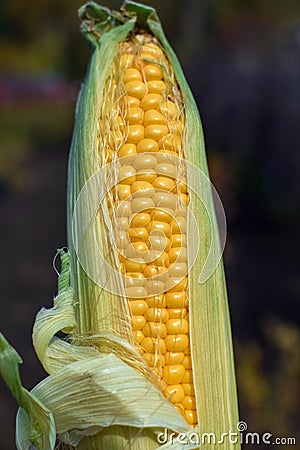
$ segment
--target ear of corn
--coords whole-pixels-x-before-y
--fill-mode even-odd
[[[18,448],[22,449],[29,448],[31,442],[38,449],[53,449],[55,444],[56,437],[54,420],[52,412],[32,393],[29,393],[21,384],[18,366],[22,361],[20,357],[10,344],[6,340],[0,332],[0,374],[8,386],[21,408],[20,409],[27,418],[27,427],[23,427],[20,431],[16,433],[16,443]]]
[[[18,397],[21,408],[17,419],[17,444],[19,449],[28,449],[30,440],[38,450],[52,449],[56,434],[67,445],[82,449],[126,448],[151,450],[158,447],[157,434],[164,428],[177,433],[214,433],[217,438],[235,428],[238,421],[235,381],[227,298],[218,232],[207,168],[202,130],[197,108],[178,61],[166,39],[154,9],[128,0],[120,13],[89,2],[78,11],[82,21],[82,30],[94,47],[89,69],[78,100],[75,126],[69,163],[68,186],[68,242],[70,251],[59,250],[62,263],[58,293],[52,309],[39,311],[33,330],[33,342],[40,360],[50,375],[28,394],[31,399],[37,399],[47,413],[45,423],[33,415]],[[222,449],[238,449],[240,445],[226,441]],[[61,330],[69,335],[68,342],[54,336]],[[200,240],[199,252],[195,247],[198,232]],[[172,448],[183,448],[178,441]],[[205,450],[207,443],[198,446]],[[196,447],[184,444],[185,449]]]

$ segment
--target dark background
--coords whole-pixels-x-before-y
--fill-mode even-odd
[[[228,222],[228,234],[225,257],[235,350],[241,419],[247,422],[249,431],[268,432],[278,437],[299,436],[296,419],[299,412],[300,339],[299,320],[299,298],[300,290],[298,244],[299,239],[300,115],[300,5],[298,0],[177,0],[149,1],[145,2],[157,8],[167,35],[181,62],[198,104],[204,126],[211,177],[223,200]],[[77,9],[83,2],[62,0],[3,0],[1,4],[0,29],[0,262],[0,329],[19,352],[24,361],[21,370],[23,385],[29,389],[45,376],[32,348],[31,331],[35,315],[42,306],[50,307],[56,291],[56,275],[52,267],[52,261],[58,247],[65,245],[65,205],[67,160],[73,124],[75,100],[88,63],[89,48],[78,30]],[[17,407],[4,383],[0,379],[0,450],[14,450],[14,419]],[[102,1],[103,5],[119,9],[120,1]]]

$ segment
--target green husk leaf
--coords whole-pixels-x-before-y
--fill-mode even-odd
[[[30,393],[22,386],[20,378],[18,365],[23,362],[14,348],[8,342],[0,332],[0,375],[2,376],[18,403],[22,408],[23,414],[27,421],[26,426],[20,432],[16,434],[16,443],[18,449],[28,449],[31,441],[38,450],[53,450],[56,438],[56,433],[54,421],[52,413],[34,394]]]
[[[87,359],[67,365],[41,382],[32,390],[32,394],[40,400],[52,412],[55,419],[56,429],[61,439],[68,444],[75,446],[86,435],[92,435],[104,428],[117,425],[141,428],[153,428],[153,435],[164,427],[179,433],[185,433],[190,431],[190,427],[181,416],[165,398],[161,392],[157,389],[144,377],[113,354],[109,354]],[[28,427],[28,419],[23,410],[20,410],[17,419],[17,429],[23,429]]]
[[[74,248],[72,222],[75,205],[81,190],[89,179],[99,170],[99,161],[97,139],[99,110],[100,112],[104,84],[110,70],[112,61],[116,54],[119,42],[123,40],[134,27],[136,20],[132,19],[104,34],[95,48],[91,60],[87,76],[78,100],[75,125],[69,161],[68,192],[67,210],[68,220],[68,239],[71,256],[72,268],[72,282],[76,304],[75,311],[77,326],[77,334],[87,336],[97,333],[113,333],[132,342],[131,328],[125,329],[122,317],[129,317],[129,311],[125,301],[121,302],[119,298],[109,292],[102,289],[90,279],[79,263]],[[97,239],[102,254],[107,256],[107,260],[111,266],[118,270],[117,262],[111,252],[109,240],[99,232],[101,225],[98,218],[97,226],[88,223],[86,233],[93,228],[98,235]],[[99,266],[97,247],[91,253],[88,236],[81,245],[81,253],[87,255],[91,265],[99,268],[99,273],[106,269]],[[82,227],[82,223],[86,223],[86,217],[93,217],[93,195],[91,201],[83,205],[82,209],[79,213],[78,227]],[[123,299],[125,299],[125,294],[121,278],[116,276],[114,283],[119,286],[120,293],[123,289]],[[112,274],[107,274],[108,278]]]

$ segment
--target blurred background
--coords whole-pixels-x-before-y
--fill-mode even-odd
[[[241,419],[247,422],[249,431],[267,432],[279,437],[298,436],[300,360],[299,300],[300,294],[298,240],[300,221],[299,207],[300,149],[300,5],[299,0],[255,0],[248,2],[241,0],[149,0],[144,2],[157,8],[167,35],[181,62],[200,109],[204,128],[211,176],[224,204],[228,222],[228,235],[225,258],[235,351]],[[90,55],[88,46],[78,29],[77,8],[82,4],[82,0],[20,0],[16,1],[2,0],[0,22],[0,255],[0,329],[25,360],[20,370],[24,386],[30,389],[45,376],[32,348],[31,331],[35,315],[42,306],[50,307],[56,291],[56,275],[52,267],[52,261],[58,247],[65,245],[65,206],[67,161],[73,124],[75,103]],[[14,450],[14,421],[17,405],[0,378],[0,450]],[[103,1],[102,5],[119,9],[120,1]]]

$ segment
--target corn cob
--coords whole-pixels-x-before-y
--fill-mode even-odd
[[[235,428],[238,419],[229,320],[221,253],[207,169],[201,125],[196,106],[178,62],[165,37],[154,9],[128,0],[120,13],[108,10],[90,2],[80,9],[83,32],[95,47],[91,63],[77,106],[75,127],[69,163],[68,196],[68,241],[70,252],[59,250],[63,264],[53,309],[39,311],[33,330],[33,342],[39,358],[50,375],[30,392],[23,392],[15,368],[4,365],[4,378],[11,376],[21,408],[17,418],[17,448],[28,450],[31,441],[40,450],[53,450],[57,434],[62,444],[79,450],[120,449],[152,450],[158,447],[157,435],[162,428],[189,436],[193,432],[200,433],[197,448],[206,449],[211,445],[200,440],[201,433],[214,433],[216,437]],[[227,441],[215,448],[230,450],[239,448],[239,443]],[[67,342],[54,336],[60,330],[70,335]],[[0,345],[9,353],[0,336]],[[201,245],[196,248],[198,231]],[[173,449],[183,448],[177,441]],[[195,448],[190,442],[184,449]],[[18,358],[12,351],[15,365]]]
[[[132,320],[133,335],[142,355],[161,380],[164,393],[183,415],[191,425],[196,425],[197,421],[190,352],[188,314],[188,269],[186,235],[186,206],[188,199],[184,162],[183,136],[184,130],[184,111],[183,102],[171,67],[153,35],[145,33],[131,36],[126,42],[119,44],[118,53],[105,87],[106,95],[100,117],[99,152],[102,164],[113,162],[111,170],[118,173],[118,183],[107,196],[119,256],[121,271],[124,277]]]

